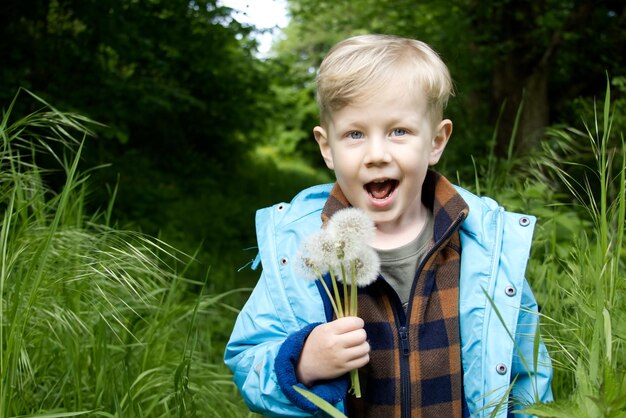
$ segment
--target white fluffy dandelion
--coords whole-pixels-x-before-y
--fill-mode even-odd
[[[353,316],[357,315],[357,297],[358,287],[364,287],[375,281],[379,274],[380,262],[378,255],[369,245],[375,231],[374,224],[364,211],[354,208],[348,208],[336,212],[330,220],[326,228],[317,232],[303,240],[299,252],[299,261],[298,266],[302,277],[311,280],[320,280],[331,302],[336,317]],[[360,386],[358,376],[358,368],[350,372],[352,385],[351,390],[357,397],[361,396]],[[324,276],[330,272],[332,292],[324,280]],[[343,301],[338,287],[336,282],[343,282]]]
[[[329,242],[329,238],[328,233],[324,230],[320,230],[303,240],[299,249],[297,269],[301,276],[306,279],[313,281],[322,278],[329,270],[330,265],[328,262],[329,250],[332,246]]]
[[[380,269],[380,260],[376,251],[372,248],[368,246],[362,246],[360,252],[350,263],[352,273],[354,274],[356,287],[365,287],[374,282],[378,277]]]
[[[334,237],[336,244],[337,255],[339,259],[353,259],[359,251],[361,247],[366,246],[372,239],[374,235],[375,229],[374,223],[365,212],[357,208],[347,208],[336,212],[328,222],[327,231]]]

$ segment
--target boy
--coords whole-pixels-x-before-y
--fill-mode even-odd
[[[452,133],[452,122],[442,116],[453,86],[446,66],[432,49],[421,42],[392,36],[370,35],[353,37],[337,44],[322,62],[317,79],[318,101],[321,123],[313,131],[326,165],[335,172],[336,184],[309,187],[291,201],[258,211],[256,220],[259,249],[254,265],[263,264],[262,276],[237,320],[224,359],[234,373],[235,381],[250,408],[268,416],[308,416],[320,411],[291,387],[296,384],[307,388],[352,416],[389,417],[450,417],[494,415],[501,418],[517,406],[551,399],[551,367],[545,347],[540,342],[536,370],[533,356],[538,319],[535,300],[524,276],[534,224],[534,218],[506,212],[492,200],[471,195],[428,168],[438,162]],[[382,259],[379,279],[359,292],[359,317],[333,319],[325,293],[314,283],[301,279],[293,268],[300,241],[320,228],[336,211],[349,206],[360,208],[370,216],[377,228],[371,245]],[[359,399],[347,394],[346,372],[358,367],[363,396]]]

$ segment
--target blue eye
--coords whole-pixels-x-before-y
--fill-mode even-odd
[[[350,131],[347,136],[351,139],[362,139],[363,137],[363,133],[358,131]]]
[[[393,136],[402,136],[407,134],[407,132],[405,129],[399,128],[397,128],[393,130],[392,133]]]

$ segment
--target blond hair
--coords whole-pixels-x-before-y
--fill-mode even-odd
[[[362,35],[349,38],[336,44],[329,52],[322,62],[316,78],[317,90],[317,99],[322,123],[334,112],[358,101],[365,101],[384,88],[391,79],[404,74],[408,75],[407,89],[413,94],[426,94],[432,117],[441,119],[449,97],[453,92],[453,84],[447,67],[437,53],[424,42],[390,35]]]

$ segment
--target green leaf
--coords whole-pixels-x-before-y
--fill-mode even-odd
[[[73,417],[88,414],[94,411],[92,411],[86,410],[88,411],[70,412],[66,412],[47,414],[35,415],[21,416],[18,418],[56,418]]]
[[[602,312],[604,321],[603,322],[604,327],[604,332],[606,348],[606,354],[607,360],[610,366],[612,359],[612,336],[611,323],[611,319],[609,311],[604,307]]]
[[[347,418],[347,416],[345,415],[328,402],[313,393],[302,388],[298,386],[294,385],[293,388],[308,400],[317,406],[329,415],[334,418]]]

